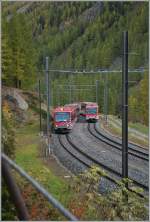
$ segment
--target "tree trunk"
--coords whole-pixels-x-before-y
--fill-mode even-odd
[[[21,89],[21,80],[19,80],[19,89]]]
[[[15,77],[14,82],[15,88],[19,88],[19,79],[18,81],[17,77]]]

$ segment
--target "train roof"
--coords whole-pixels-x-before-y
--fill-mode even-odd
[[[70,106],[63,106],[61,107],[56,107],[54,110],[54,112],[72,112],[74,109],[73,105],[72,107]]]
[[[95,102],[81,102],[81,104],[90,105],[92,104],[97,105],[97,103]]]
[[[79,106],[79,103],[71,103],[73,104],[68,104],[64,105],[64,107],[68,107],[66,106],[70,107],[72,106],[73,107],[77,106],[75,107]]]
[[[92,102],[86,102],[84,101],[80,103],[84,104],[88,104]]]
[[[98,107],[98,104],[96,103],[89,103],[85,106],[88,107]]]

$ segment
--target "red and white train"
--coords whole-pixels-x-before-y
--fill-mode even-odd
[[[78,115],[81,109],[81,105],[78,103],[73,103],[71,104],[67,104],[63,106],[66,107],[74,107],[77,113],[77,115]]]
[[[98,104],[96,103],[88,103],[87,105],[86,103],[85,112],[85,117],[87,121],[89,120],[93,121],[97,121],[99,118],[98,108]]]
[[[99,112],[98,108],[98,104],[97,103],[89,102],[82,102],[81,105],[81,115],[84,116],[87,121],[90,120],[98,121],[97,120],[99,119],[99,115],[98,110]]]
[[[72,130],[72,129],[74,125],[77,120],[77,108],[75,106],[71,106],[71,103],[69,106],[65,105],[67,106],[59,107],[55,108],[53,112],[53,126],[55,131],[68,131]]]

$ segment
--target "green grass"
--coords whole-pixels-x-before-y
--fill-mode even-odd
[[[140,123],[133,123],[129,122],[129,127],[135,129],[140,132],[144,134],[147,134],[147,136],[149,132],[149,128],[146,126]]]
[[[59,179],[54,175],[52,173],[47,167],[43,165],[43,164],[37,157],[37,146],[34,144],[30,145],[23,146],[22,149],[16,157],[16,162],[21,166],[32,176],[38,181],[44,185],[44,187],[45,187],[58,198],[65,186],[65,183]]]
[[[129,141],[134,143],[139,144],[139,145],[148,147],[149,143],[149,141],[147,140],[141,140],[140,138],[132,136],[132,134],[131,136],[129,132]],[[122,129],[120,128],[113,127],[115,126],[110,123],[109,124],[109,128],[112,132],[114,134],[121,137],[122,135]]]
[[[63,195],[65,190],[67,186],[67,182],[66,182],[62,179],[59,177],[55,176],[49,168],[43,163],[42,159],[39,158],[39,146],[40,140],[38,134],[38,124],[36,123],[31,125],[27,125],[17,130],[17,140],[16,159],[16,163],[24,169],[31,176],[39,182],[52,194],[59,200],[64,199]],[[68,193],[65,197],[65,203],[69,198],[70,194]]]
[[[143,123],[137,122],[138,123],[129,122],[128,124],[130,128],[132,128],[140,132],[141,133],[148,135],[149,131],[149,127],[145,125],[141,124]],[[119,120],[121,123],[121,120],[117,118],[117,116],[110,115],[110,116],[113,122],[113,119],[115,123],[115,120]]]

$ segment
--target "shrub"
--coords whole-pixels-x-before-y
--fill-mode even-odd
[[[75,180],[69,189],[73,189],[75,194],[72,199],[70,203],[69,207],[74,214],[79,218],[83,220],[126,220],[124,221],[133,220],[145,220],[148,216],[148,212],[146,207],[147,199],[143,198],[136,194],[142,191],[142,190],[135,187],[134,188],[131,180],[125,180],[117,181],[116,189],[113,190],[104,195],[100,194],[98,190],[99,184],[101,180],[101,177],[106,175],[106,173],[96,166],[92,166],[91,168],[73,179]],[[129,191],[126,187],[128,181],[128,185],[136,192]]]

